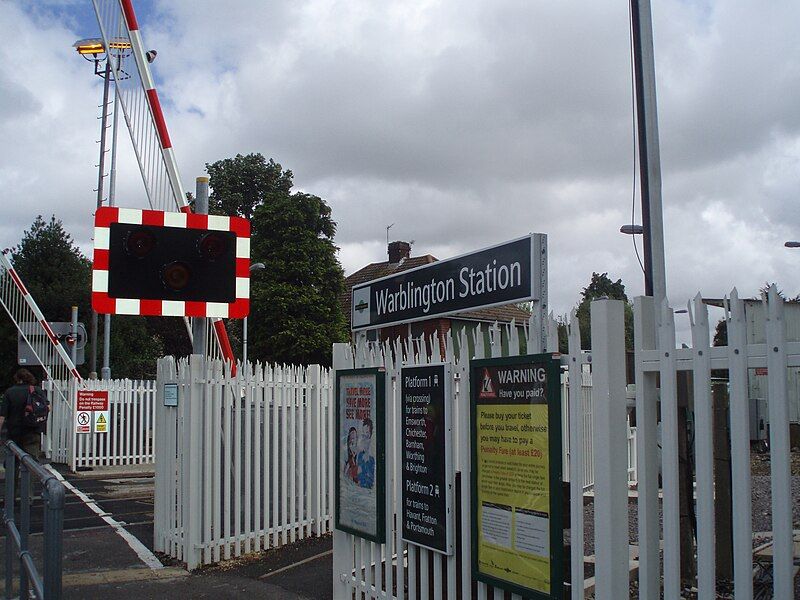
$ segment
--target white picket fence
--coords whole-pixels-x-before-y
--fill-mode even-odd
[[[170,357],[158,361],[158,382],[155,495],[155,549],[185,562],[189,569],[330,532],[332,480],[331,374],[317,365],[302,367],[270,365],[240,366],[234,377],[219,359],[209,361],[197,355],[177,361]],[[164,384],[177,384],[178,402],[176,407],[164,405]]]
[[[773,545],[772,598],[793,599],[792,495],[790,486],[788,405],[786,391],[787,367],[800,366],[800,343],[786,343],[782,312],[784,303],[773,288],[765,299],[768,313],[766,344],[746,344],[744,306],[733,290],[729,301],[728,326],[729,347],[710,347],[707,309],[699,295],[691,306],[693,348],[676,349],[673,312],[665,303],[658,319],[652,298],[638,297],[635,302],[636,390],[637,428],[627,426],[623,303],[609,299],[592,302],[592,356],[581,352],[577,319],[572,315],[566,363],[571,381],[584,381],[582,373],[590,369],[592,388],[588,411],[584,385],[569,386],[567,396],[570,412],[585,417],[568,421],[570,445],[585,451],[570,453],[570,551],[568,571],[574,584],[564,593],[574,600],[582,599],[590,586],[598,599],[611,600],[628,597],[631,568],[638,567],[639,598],[684,598],[680,575],[677,370],[693,371],[694,401],[697,526],[696,556],[686,557],[697,565],[696,594],[700,600],[716,598],[713,448],[710,369],[728,369],[730,381],[730,420],[733,515],[734,592],[737,599],[753,600],[754,590],[763,595],[763,581],[754,582],[751,500],[748,368],[769,367],[770,454]],[[434,338],[432,355],[453,364],[453,458],[457,493],[456,552],[448,557],[403,542],[399,531],[401,494],[399,487],[399,391],[395,383],[402,366],[429,363],[428,356],[404,355],[403,348],[414,348],[414,343],[386,345],[381,349],[334,345],[334,370],[378,366],[387,371],[386,410],[386,542],[381,545],[335,529],[332,584],[334,598],[416,599],[505,598],[505,592],[471,579],[470,492],[469,361],[456,359],[452,337],[448,336],[443,349]],[[631,548],[629,533],[629,484],[633,478],[637,481],[638,548]],[[584,494],[593,461],[593,540],[586,540]],[[484,347],[483,336],[474,336],[475,359],[501,355],[500,345]],[[594,578],[585,581],[586,559],[594,563]],[[594,557],[584,557],[584,541],[593,541]],[[527,340],[530,353],[556,348],[538,348],[536,339]],[[509,348],[517,348],[515,329],[508,329]],[[458,347],[468,347],[463,332]],[[660,413],[661,441],[656,417]]]
[[[84,380],[77,384],[74,380],[60,381],[47,380],[43,383],[52,401],[47,433],[43,439],[43,448],[52,462],[67,464],[74,472],[77,468],[119,465],[146,465],[155,462],[155,381],[124,380]],[[109,418],[108,433],[76,434],[74,410],[77,390],[90,390],[109,391]]]

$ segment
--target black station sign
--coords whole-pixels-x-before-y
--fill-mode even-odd
[[[362,330],[439,317],[464,311],[532,300],[546,301],[546,234],[531,235],[468,254],[430,264],[355,286],[352,290],[352,330]]]

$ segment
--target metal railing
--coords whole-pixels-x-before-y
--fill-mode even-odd
[[[5,443],[5,503],[3,519],[7,531],[5,554],[5,598],[13,598],[13,564],[15,557],[19,562],[19,598],[29,598],[31,590],[38,600],[59,600],[62,596],[62,537],[65,496],[64,486],[53,474],[44,468],[29,454],[12,441]],[[43,565],[43,574],[39,573],[29,549],[31,492],[31,473],[41,481],[44,510]],[[20,496],[20,512],[18,522],[15,514],[16,470],[19,466]]]

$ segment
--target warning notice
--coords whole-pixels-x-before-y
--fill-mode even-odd
[[[77,393],[77,411],[109,411],[109,392],[106,390],[79,390]]]
[[[75,428],[76,433],[107,433],[109,430],[109,392],[106,390],[79,390],[77,394],[75,416]]]
[[[535,591],[544,597],[561,597],[560,557],[562,553],[560,481],[561,477],[560,429],[549,424],[560,422],[558,366],[549,355],[534,356],[478,361],[474,361],[472,368],[472,406],[473,444],[472,481],[476,495],[472,517],[476,540],[473,552],[473,568],[478,579],[526,596]]]
[[[104,433],[108,433],[109,417],[109,411],[96,411],[93,413],[94,417],[94,432],[100,434]]]
[[[404,540],[445,554],[452,554],[452,508],[451,496],[453,485],[449,459],[451,449],[449,415],[450,398],[449,365],[430,365],[417,367],[403,368],[401,374],[401,431],[402,461],[401,465],[402,507],[402,536]]]
[[[76,412],[75,423],[76,433],[91,433],[92,421],[92,416],[90,412],[82,411]]]

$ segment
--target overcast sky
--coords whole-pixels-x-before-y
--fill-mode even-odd
[[[296,187],[328,200],[338,225],[337,242],[346,274],[386,256],[386,226],[392,239],[414,240],[412,252],[445,258],[533,232],[549,234],[551,307],[559,314],[569,311],[594,270],[624,280],[630,297],[643,293],[642,275],[630,239],[617,231],[631,220],[634,167],[628,2],[425,0],[390,2],[371,0],[254,1],[154,0],[136,3],[145,46],[159,50],[154,71],[183,181],[189,190],[206,163],[241,153],[260,152],[294,171]],[[742,295],[753,295],[765,281],[776,281],[790,296],[800,292],[800,250],[784,249],[783,241],[800,238],[800,38],[800,5],[795,1],[653,0],[668,296],[677,308],[697,293],[719,298],[736,285]],[[37,214],[56,215],[89,254],[98,146],[101,81],[70,46],[78,38],[99,35],[90,0],[0,1],[0,188],[2,195],[0,248],[15,245]],[[121,131],[117,192],[119,205],[143,206],[144,191],[124,127]]]

